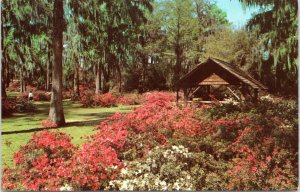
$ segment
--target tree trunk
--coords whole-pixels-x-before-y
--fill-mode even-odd
[[[17,54],[20,58],[21,60],[21,64],[20,69],[21,67],[20,74],[20,91],[21,93],[27,90],[26,89],[26,88],[24,76],[24,66],[26,62],[25,56],[24,55],[17,45],[17,43],[14,47]]]
[[[2,58],[2,68],[1,70],[2,74],[1,83],[2,99],[5,98],[6,98],[7,94],[6,96],[6,85],[4,73],[6,65],[7,65],[6,62],[5,58],[3,56]],[[2,54],[3,55],[3,51]]]
[[[96,66],[96,71],[95,84],[96,86],[95,93],[98,94],[101,88],[101,75],[102,71],[101,70],[101,66],[99,62]]]
[[[105,93],[109,92],[110,85],[109,84],[109,80],[110,72],[109,67],[107,67],[107,72],[104,67],[103,69],[103,81],[102,92]]]
[[[6,65],[6,79],[5,84],[6,82],[6,87],[9,87],[9,85],[11,81],[9,67],[9,65]]]
[[[275,73],[276,78],[275,85],[275,90],[276,92],[280,92],[281,88],[282,78],[283,75],[281,67],[279,63],[277,63],[276,70],[276,75]]]
[[[1,67],[2,76],[1,81],[1,92],[2,94],[1,93],[2,98],[6,98],[6,94],[5,79],[3,73],[4,75],[4,70],[7,65],[5,57],[4,41],[4,34],[3,25],[1,25],[1,46],[2,56],[1,60],[2,59],[1,63],[3,64]]]
[[[20,76],[20,91],[21,93],[25,92],[24,80],[23,73],[23,67],[21,67]]]
[[[78,96],[78,99],[80,95],[79,88],[79,66],[77,65],[75,65],[74,72],[74,89],[76,99]]]
[[[63,4],[63,0],[55,0],[54,2],[53,23],[53,45],[54,61],[52,67],[52,93],[51,97],[50,106],[49,116],[53,122],[57,124],[57,126],[61,126],[65,124],[64,111],[63,113],[62,91],[63,86],[62,83],[62,64],[63,38],[64,20],[63,13],[64,15]]]
[[[46,91],[50,91],[50,77],[51,63],[51,59],[50,50],[48,50],[48,56],[47,67],[46,72],[47,70],[46,75]]]
[[[175,82],[176,82],[180,79],[181,69],[181,60],[183,52],[182,48],[180,44],[180,38],[181,40],[180,33],[180,27],[181,27],[178,19],[177,24],[177,33],[176,37],[175,52],[176,57],[175,74]]]
[[[118,74],[119,86],[119,93],[123,94],[122,93],[122,75],[120,67],[120,66],[119,64],[117,70]]]

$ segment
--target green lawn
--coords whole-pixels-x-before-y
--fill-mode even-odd
[[[18,150],[20,146],[26,144],[33,133],[39,131],[43,127],[39,124],[43,121],[46,120],[48,116],[49,106],[49,102],[34,102],[37,108],[37,111],[33,113],[16,113],[12,116],[7,118],[2,118],[2,166],[13,166],[13,154]],[[61,128],[55,129],[51,129],[51,131],[61,131],[66,133],[70,135],[74,144],[79,145],[83,143],[85,139],[84,136],[87,136],[93,133],[93,129],[95,126],[97,124],[108,116],[110,116],[116,112],[126,112],[131,111],[132,106],[123,106],[108,108],[82,108],[80,104],[77,104],[69,100],[64,100],[64,110],[66,121],[67,122],[66,126]],[[11,134],[4,134],[9,133]]]

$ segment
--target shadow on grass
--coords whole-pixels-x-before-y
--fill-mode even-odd
[[[78,114],[81,116],[85,116],[98,117],[102,117],[100,118],[104,117],[107,117],[112,115],[116,113],[114,112],[100,112],[102,113],[97,112],[95,113],[90,113]]]
[[[41,127],[39,128],[35,128],[23,130],[11,131],[2,132],[1,134],[4,135],[14,134],[23,133],[27,133],[39,131],[55,129],[61,129],[70,127],[75,126],[91,126],[99,124],[99,123],[107,118],[104,117],[99,119],[93,120],[83,121],[67,122],[64,126],[60,127],[46,128]]]

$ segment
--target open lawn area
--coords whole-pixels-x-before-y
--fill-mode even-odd
[[[2,118],[2,166],[13,166],[13,154],[18,150],[20,146],[25,145],[33,134],[44,129],[40,124],[47,119],[49,110],[49,102],[33,102],[36,107],[36,111],[31,113],[15,113],[11,116],[7,118]],[[72,142],[78,146],[84,142],[85,137],[93,133],[93,127],[101,121],[110,116],[116,112],[122,112],[122,113],[130,111],[133,106],[122,106],[107,108],[103,108],[99,107],[95,108],[82,108],[80,104],[75,103],[69,100],[64,100],[64,108],[65,116],[67,124],[63,127],[59,128],[51,128],[51,131],[59,131],[64,132],[68,134],[72,137]]]

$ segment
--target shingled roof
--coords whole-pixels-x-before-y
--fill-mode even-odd
[[[215,74],[226,81],[227,82],[232,85],[238,85],[245,84],[253,88],[254,89],[258,89],[265,90],[267,89],[264,85],[259,82],[235,65],[215,58],[210,58],[205,61],[205,62],[200,64],[191,71],[184,76],[177,82],[176,82],[175,86],[179,88],[186,87],[184,88],[196,87],[200,85],[202,81],[214,74]]]

